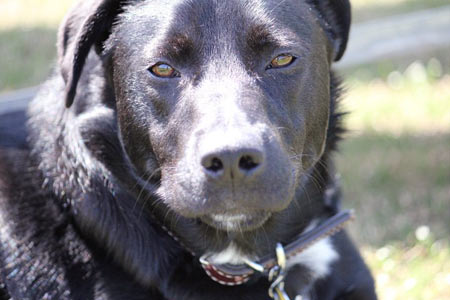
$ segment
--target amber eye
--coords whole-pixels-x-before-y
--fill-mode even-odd
[[[268,67],[268,69],[273,68],[280,68],[288,66],[294,62],[296,58],[294,56],[287,54],[283,54],[278,56],[273,59]]]
[[[150,67],[149,71],[154,75],[158,77],[165,78],[167,78],[178,77],[179,75],[175,69],[169,65],[164,63],[158,63],[151,67]]]

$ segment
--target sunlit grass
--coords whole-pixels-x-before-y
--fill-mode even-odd
[[[444,73],[445,68],[435,58],[424,62],[414,62],[402,72],[395,71],[381,78],[367,80],[357,74],[350,76],[346,84],[348,93],[343,102],[344,110],[351,111],[346,120],[346,126],[351,131],[341,145],[341,151],[336,157],[344,192],[344,206],[356,209],[357,222],[349,228],[352,234],[363,247],[363,253],[376,279],[379,298],[383,300],[450,300],[450,247],[449,243],[450,221],[450,76]]]
[[[33,27],[37,26],[41,27],[43,26],[54,27],[58,26],[64,15],[75,1],[73,0],[0,0],[0,31],[6,30],[11,28],[20,27]]]
[[[425,133],[433,133],[450,131],[450,75],[442,75],[442,67],[437,59],[432,59],[426,64],[419,62],[412,63],[403,73],[396,71],[391,73],[386,80],[377,79],[366,82],[354,77],[349,79],[346,84],[348,92],[343,102],[343,109],[350,112],[346,120],[346,125],[353,134],[370,131],[375,132],[388,132],[395,135],[418,132]]]
[[[395,244],[376,249],[372,248],[363,248],[363,254],[367,262],[375,273],[378,294],[380,299],[393,300],[450,300],[450,248],[448,242],[444,240],[434,241],[432,237],[428,237],[424,240],[418,240],[414,246],[406,247],[399,246]]]
[[[376,133],[360,132],[360,135],[346,139],[341,145],[341,150],[337,156],[337,168],[340,173],[344,196],[343,205],[356,211],[356,222],[348,227],[351,234],[363,248],[363,253],[377,281],[377,288],[380,300],[450,300],[450,247],[449,243],[450,221],[450,132],[437,134],[433,133],[414,133],[414,135],[393,135],[388,132],[380,132]]]
[[[375,245],[396,241],[410,245],[415,242],[411,238],[415,226],[426,224],[441,238],[447,236],[450,232],[450,76],[442,72],[442,67],[437,60],[431,59],[426,63],[414,62],[403,72],[394,71],[385,79],[375,79],[368,82],[352,76],[347,82],[348,92],[343,101],[343,110],[351,112],[346,118],[346,127],[349,131],[347,138],[343,141],[340,152],[337,156],[338,169],[342,174],[345,198],[345,205],[356,208],[360,215],[358,229],[353,232],[360,242]],[[379,224],[389,224],[388,228]]]

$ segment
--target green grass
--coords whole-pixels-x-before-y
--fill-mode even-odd
[[[395,71],[388,75],[386,81],[380,78],[368,81],[363,80],[355,76],[350,76],[345,85],[348,91],[343,103],[344,110],[351,112],[346,121],[346,125],[352,133],[357,134],[362,131],[377,132],[386,132],[397,135],[410,132],[433,133],[450,131],[450,75],[442,73],[442,68],[438,60],[432,59],[426,64],[414,62],[403,72]]]
[[[371,267],[375,272],[378,294],[380,299],[391,300],[450,300],[450,246],[447,241],[443,240],[436,241],[431,236],[422,241],[417,240],[414,246],[406,247],[399,245],[391,245],[377,249],[363,249],[363,254]]]
[[[56,50],[55,46],[56,40],[56,30],[43,27],[42,28],[22,29],[13,29],[6,31],[0,31],[0,63],[0,92],[36,85],[42,82],[48,75],[53,62],[56,56]]]
[[[351,233],[360,245],[365,245],[363,253],[376,278],[380,299],[392,300],[450,300],[450,294],[450,138],[450,76],[444,72],[446,66],[433,59],[425,63],[415,62],[401,71],[394,71],[383,78],[369,79],[356,75],[350,76],[346,83],[348,91],[343,103],[344,110],[351,110],[346,120],[346,126],[349,130],[348,137],[341,145],[341,150],[336,156],[337,168],[340,172],[344,193],[344,207],[356,208],[357,222],[349,227]],[[426,237],[418,239],[422,230],[429,233]]]
[[[75,1],[69,0],[0,0],[0,93],[20,88],[28,87],[43,82],[48,75],[55,59],[56,55],[56,50],[55,46],[57,27],[66,12]]]
[[[46,26],[44,27],[56,27],[61,21],[68,10],[76,1],[74,0],[0,0],[0,28],[2,31],[14,28],[29,28]]]

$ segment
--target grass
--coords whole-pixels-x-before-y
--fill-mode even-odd
[[[346,125],[349,129],[348,138],[341,144],[341,151],[336,155],[337,167],[340,172],[345,197],[344,206],[355,208],[357,212],[357,222],[349,228],[357,241],[362,247],[364,256],[375,274],[380,299],[450,300],[450,159],[450,74],[450,59],[447,48],[440,53],[417,53],[413,63],[410,59],[388,60],[346,71],[347,96],[343,102],[343,109],[352,112],[346,119]],[[56,56],[55,43],[56,27],[73,0],[0,0],[0,92],[38,84],[45,79]],[[356,22],[419,9],[450,4],[450,0],[352,0]]]
[[[376,277],[379,299],[450,300],[450,150],[450,76],[443,71],[446,66],[442,66],[436,59],[430,59],[426,63],[414,62],[402,72],[395,71],[382,78],[368,79],[355,74],[346,82],[348,93],[343,102],[344,110],[353,111],[347,118],[346,125],[349,130],[347,139],[342,143],[340,152],[336,156],[337,168],[340,172],[345,197],[344,206],[357,209],[357,222],[349,228],[353,236],[363,248],[363,254]]]
[[[358,215],[357,226],[353,227],[353,234],[361,244],[367,244],[378,247],[391,242],[401,242],[406,245],[414,244],[414,230],[421,225],[427,225],[438,239],[450,236],[450,167],[450,133],[443,134],[422,135],[424,134],[394,136],[387,133],[379,134],[365,133],[359,136],[348,139],[342,144],[340,153],[337,157],[338,169],[341,173],[345,197],[344,206],[355,208]]]
[[[348,93],[343,104],[344,110],[352,112],[347,118],[347,125],[356,135],[359,131],[382,132],[387,132],[398,135],[410,132],[433,133],[450,131],[450,75],[443,74],[440,62],[435,59],[430,59],[428,63],[414,62],[403,72],[395,71],[389,74],[385,80],[378,78],[369,81],[361,80],[360,77],[351,76],[346,83]]]
[[[56,40],[56,35],[55,30],[42,27],[40,28],[31,28],[27,29],[23,28],[13,29],[6,31],[0,31],[0,55],[3,59],[0,60],[0,92],[37,85],[47,77],[50,71],[52,64],[56,56],[56,50],[55,46]]]
[[[450,246],[447,241],[436,241],[432,237],[428,237],[424,240],[418,240],[414,246],[408,247],[397,245],[391,245],[377,249],[363,249],[363,254],[371,267],[375,272],[375,276],[377,284],[377,291],[380,299],[391,300],[450,300],[450,295],[449,291],[450,285]]]
[[[54,28],[58,26],[65,14],[76,1],[74,0],[0,0],[0,27],[3,31],[16,28],[50,27]]]
[[[0,93],[39,84],[48,76],[56,56],[56,47],[55,49],[57,27],[70,7],[76,1],[72,0],[0,0],[0,58]]]

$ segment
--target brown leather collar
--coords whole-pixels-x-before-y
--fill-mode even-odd
[[[223,285],[231,286],[240,285],[248,281],[255,272],[260,272],[267,276],[274,267],[277,266],[277,259],[275,254],[265,256],[256,262],[247,261],[246,264],[236,265],[227,264],[219,265],[215,265],[208,261],[208,257],[204,257],[200,258],[201,265],[209,277],[213,280]],[[330,236],[342,230],[346,223],[354,219],[354,215],[353,211],[342,211],[324,221],[315,228],[300,235],[293,241],[284,247],[285,254],[287,260],[299,254],[318,241],[322,239]]]

